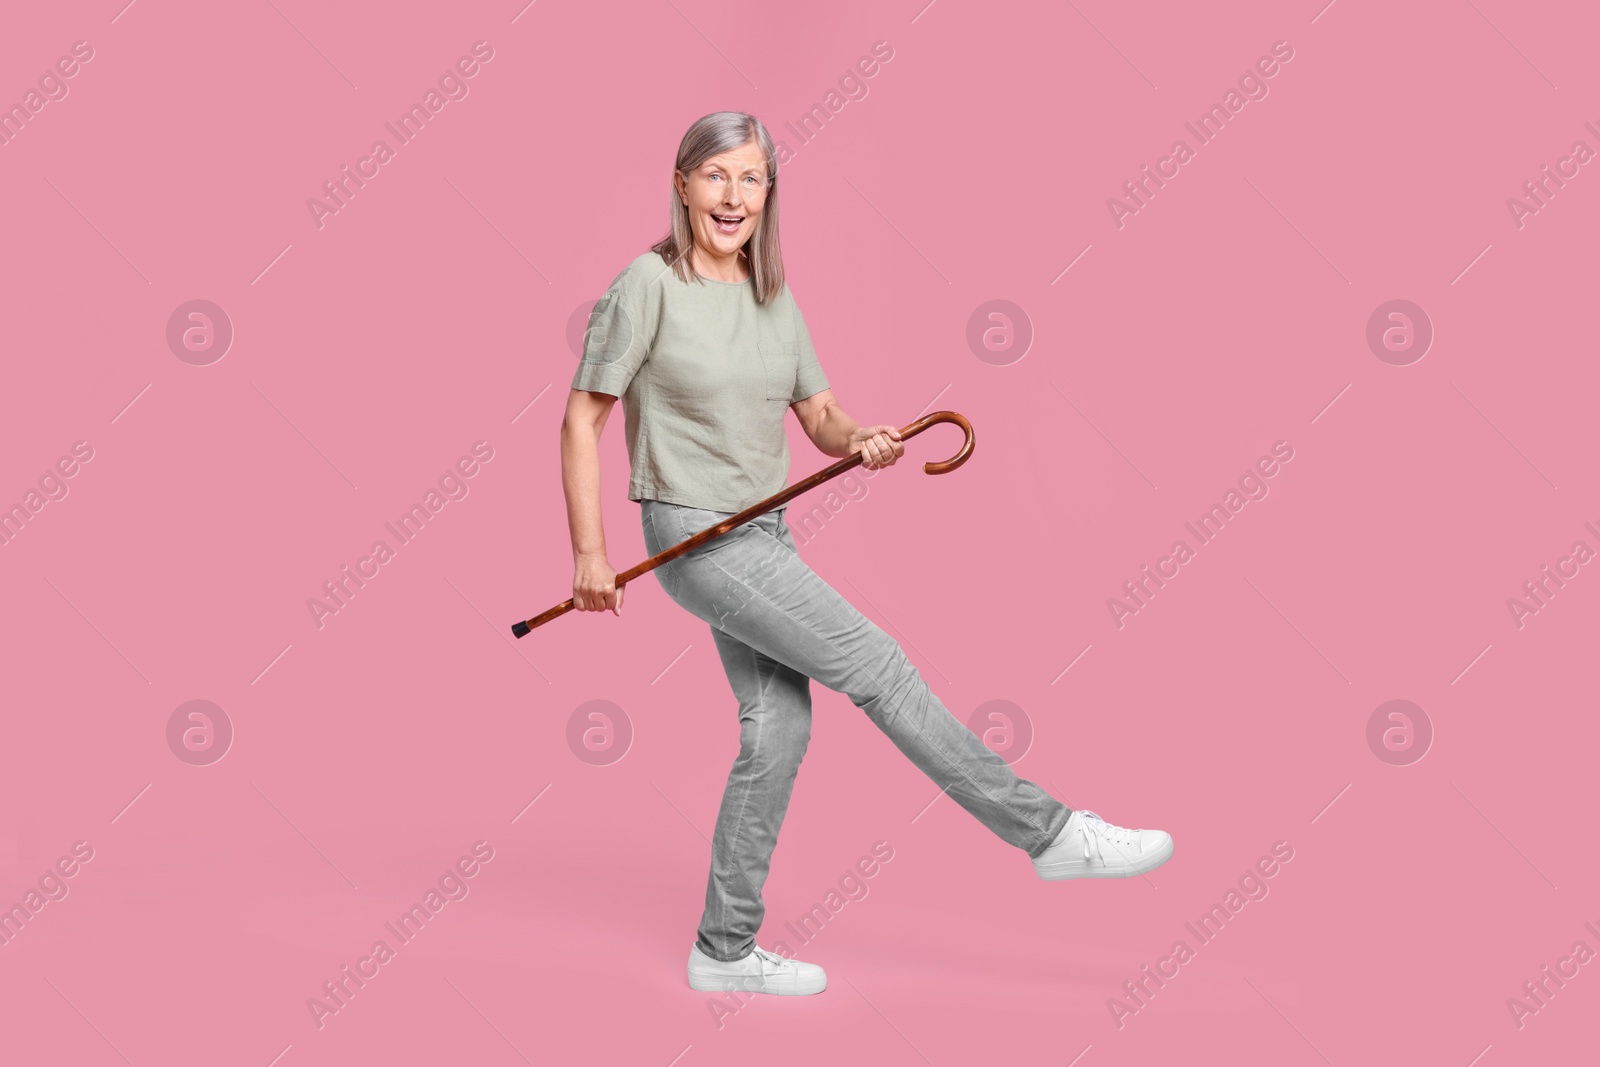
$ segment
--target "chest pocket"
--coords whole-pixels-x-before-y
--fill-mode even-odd
[[[766,399],[791,403],[797,375],[800,346],[799,341],[761,341],[758,345],[765,372]]]

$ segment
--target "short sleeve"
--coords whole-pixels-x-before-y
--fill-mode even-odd
[[[620,273],[592,309],[584,337],[582,356],[571,383],[572,389],[606,393],[620,398],[639,369],[647,359],[655,338],[660,312],[659,293],[642,262],[637,259]]]
[[[794,391],[789,402],[794,403],[830,388],[830,384],[819,364],[809,332],[797,304],[792,304],[796,337],[799,347],[799,357]]]

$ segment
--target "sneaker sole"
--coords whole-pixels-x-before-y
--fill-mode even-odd
[[[688,983],[691,989],[698,991],[763,993],[773,995],[811,995],[826,990],[826,975],[812,980],[797,979],[780,982],[770,978],[756,981],[754,976],[731,976],[688,973]]]
[[[1042,880],[1064,880],[1076,878],[1127,878],[1147,873],[1168,861],[1174,853],[1175,846],[1170,838],[1166,848],[1140,860],[1132,866],[1116,869],[1089,866],[1079,861],[1063,861],[1042,865],[1035,862],[1035,869]]]

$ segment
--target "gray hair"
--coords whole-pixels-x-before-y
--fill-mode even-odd
[[[783,290],[784,274],[779,237],[779,206],[778,163],[773,142],[765,126],[751,114],[727,111],[708,114],[693,123],[682,138],[674,165],[674,176],[681,171],[686,179],[709,158],[754,142],[765,156],[768,174],[766,199],[755,233],[746,243],[744,250],[755,284],[757,303],[765,304]],[[690,264],[687,255],[694,243],[688,208],[681,200],[674,184],[670,196],[670,231],[650,249],[663,257],[682,281],[703,282]]]

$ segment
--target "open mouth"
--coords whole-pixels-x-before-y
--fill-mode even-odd
[[[731,234],[736,233],[746,217],[742,216],[728,216],[713,214],[711,216],[715,222],[719,231],[725,234]]]

